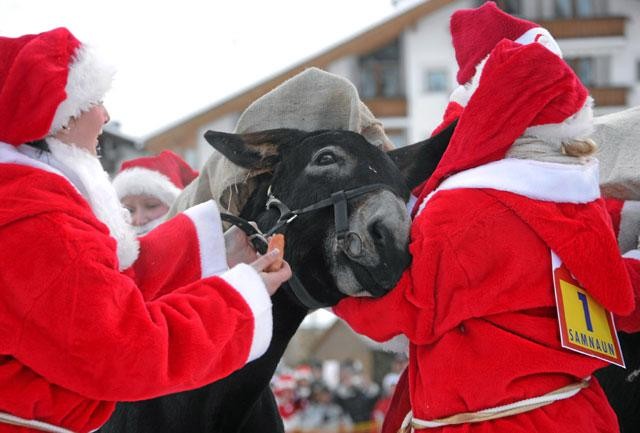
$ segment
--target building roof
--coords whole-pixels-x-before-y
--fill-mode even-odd
[[[416,24],[418,20],[457,0],[426,0],[366,30],[343,42],[333,46],[322,52],[306,60],[299,62],[288,69],[255,84],[245,90],[241,91],[218,103],[147,137],[144,142],[146,148],[153,151],[168,148],[188,148],[195,147],[198,139],[197,132],[203,127],[221,117],[231,113],[241,112],[251,103],[283,82],[309,67],[314,66],[325,70],[331,63],[348,56],[365,54],[382,47],[394,40],[408,27]]]

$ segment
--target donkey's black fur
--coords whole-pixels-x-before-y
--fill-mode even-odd
[[[431,174],[429,170],[420,174],[414,164],[422,160],[415,155],[426,153],[437,162],[428,161],[430,167],[435,167],[453,131],[452,126],[432,141],[428,140],[387,154],[368,144],[360,135],[346,131],[322,131],[311,133],[285,129],[242,135],[209,132],[205,135],[209,142],[234,163],[249,168],[272,169],[272,173],[261,175],[256,189],[240,215],[246,219],[256,221],[262,229],[271,227],[278,217],[277,212],[265,210],[268,188],[292,209],[302,207],[329,196],[333,192],[375,183],[384,183],[399,197],[406,201],[410,187]],[[290,340],[308,312],[285,284],[273,297],[273,337],[266,354],[224,379],[199,389],[135,403],[120,403],[108,423],[101,429],[101,433],[158,433],[162,432],[183,433],[283,432],[283,426],[268,384]],[[333,305],[346,295],[337,288],[321,248],[326,239],[334,236],[332,209],[326,208],[309,215],[302,215],[287,230],[286,258],[302,282],[317,299]],[[313,176],[307,169],[312,163],[321,175],[323,164],[333,161],[351,167],[347,177]],[[408,264],[406,251],[384,252],[400,271]],[[396,165],[410,175],[408,184]],[[391,288],[396,281],[387,281],[385,291]],[[348,205],[351,213],[357,204],[356,200]],[[367,284],[378,283],[371,278]]]
[[[627,369],[616,366],[609,366],[598,371],[595,375],[606,393],[608,399],[618,418],[621,433],[637,433],[640,429],[640,333],[628,334],[620,332],[618,334]]]

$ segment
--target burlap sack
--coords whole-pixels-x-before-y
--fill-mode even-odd
[[[600,180],[602,195],[628,200],[640,200],[640,105],[626,110],[594,118],[594,124],[595,130],[591,137],[597,144],[599,149],[596,155],[600,162]]]
[[[316,68],[310,68],[293,77],[252,103],[241,115],[235,129],[235,133],[245,133],[278,128],[293,128],[308,131],[327,129],[341,129],[359,132],[372,144],[384,150],[391,150],[394,146],[384,132],[382,125],[359,98],[357,90],[353,84],[346,79]],[[204,201],[214,198],[225,211],[237,215],[255,187],[254,177],[261,172],[247,170],[232,163],[215,150],[201,170],[200,176],[189,185],[179,196],[169,211],[168,217]]]

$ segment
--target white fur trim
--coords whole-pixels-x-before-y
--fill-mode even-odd
[[[598,163],[597,159],[592,159],[583,165],[574,165],[544,162],[511,158],[507,158],[454,174],[442,182],[440,186],[427,197],[420,206],[418,213],[422,211],[431,197],[439,191],[464,188],[485,189],[492,189],[510,192],[531,198],[536,200],[563,203],[588,203],[600,197]]]
[[[226,252],[221,220],[217,205],[213,200],[199,204],[186,210],[184,214],[191,219],[195,226],[197,234],[200,250],[201,272],[203,278],[219,274],[227,270],[228,266],[226,259]]]
[[[455,102],[459,104],[463,107],[466,107],[470,99],[477,89],[479,85],[480,79],[483,72],[484,67],[488,59],[490,54],[489,53],[476,67],[476,71],[473,77],[466,83],[457,87],[450,96],[450,101]]]
[[[76,51],[70,66],[65,90],[67,97],[57,108],[49,133],[53,134],[68,123],[71,117],[76,117],[101,100],[109,89],[115,72],[114,68],[100,61],[93,50],[82,44]]]
[[[52,165],[61,169],[87,200],[95,216],[108,227],[110,234],[117,242],[117,254],[119,261],[119,270],[128,269],[137,259],[139,254],[139,244],[136,234],[130,224],[130,214],[121,204],[110,181],[108,174],[102,167],[97,157],[82,148],[64,143],[49,136],[47,142],[53,157]]]
[[[589,96],[583,106],[577,113],[560,123],[539,125],[530,127],[525,130],[523,136],[530,137],[536,137],[546,142],[554,144],[559,147],[562,143],[572,139],[587,138],[593,131],[593,98]]]
[[[629,201],[624,202],[621,212],[620,219],[620,224],[618,236],[618,242],[620,251],[624,252],[638,248],[638,239],[640,235],[640,201]]]
[[[552,52],[561,58],[563,57],[561,49],[556,41],[547,29],[540,27],[531,28],[518,38],[514,41],[523,45],[527,45],[535,42],[539,43]]]
[[[625,258],[629,258],[637,260],[640,260],[640,250],[636,249],[634,249],[627,252],[622,256]]]
[[[116,175],[113,181],[113,185],[117,193],[119,200],[129,195],[149,195],[157,198],[170,207],[178,196],[181,191],[168,177],[161,173],[153,170],[141,167],[133,167],[123,171]]]
[[[23,151],[27,151],[31,148],[25,144],[17,147],[0,141],[0,163],[21,165],[36,168],[53,173],[66,179],[63,173],[50,165],[33,158],[26,154],[23,154]],[[77,188],[70,182],[73,187],[77,190]]]
[[[245,264],[239,264],[220,276],[239,293],[250,307],[254,317],[254,330],[251,348],[248,356],[247,363],[263,355],[269,346],[272,337],[273,327],[273,322],[271,306],[271,301],[266,288],[258,272],[249,265]]]

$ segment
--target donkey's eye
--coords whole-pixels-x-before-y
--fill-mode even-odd
[[[314,162],[316,165],[325,166],[333,164],[337,163],[336,162],[336,157],[332,152],[326,151],[328,152],[323,152],[319,154],[315,157]]]

